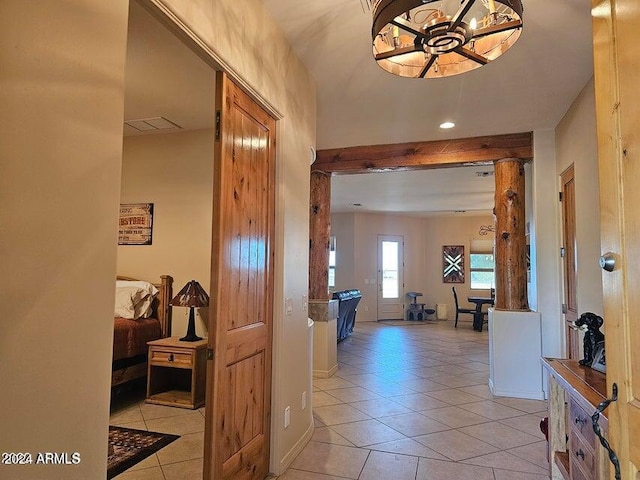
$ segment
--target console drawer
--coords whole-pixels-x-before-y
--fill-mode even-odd
[[[570,469],[573,478],[576,467],[579,467],[582,472],[588,480],[593,479],[596,464],[593,452],[593,446],[590,446],[583,442],[582,438],[577,434],[576,430],[572,430],[570,433],[569,445]]]
[[[571,397],[569,408],[570,422],[570,427],[580,435],[584,441],[586,443],[594,449],[596,440],[594,431],[593,430],[591,416],[594,412],[587,412]]]

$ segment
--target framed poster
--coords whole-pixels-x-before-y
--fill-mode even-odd
[[[152,245],[153,211],[153,203],[139,203],[137,204],[120,204],[119,221],[118,245]]]
[[[454,246],[443,246],[443,283],[465,283],[464,260],[464,246],[460,245]]]

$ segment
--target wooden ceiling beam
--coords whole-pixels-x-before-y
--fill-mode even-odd
[[[458,166],[464,164],[485,163],[508,158],[517,158],[530,161],[533,157],[532,132],[458,139],[398,144],[363,146],[321,150],[317,150],[317,158],[312,167],[312,171],[321,171],[334,174],[355,174],[385,171],[418,170]]]

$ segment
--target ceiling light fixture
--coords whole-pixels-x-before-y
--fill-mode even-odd
[[[372,36],[374,57],[379,66],[390,73],[400,76],[418,78],[434,78],[452,76],[473,70],[488,63],[502,55],[517,41],[522,31],[523,8],[521,0],[367,0],[371,5],[373,16]]]
[[[451,122],[444,122],[438,126],[442,129],[450,129],[455,127],[455,123]]]

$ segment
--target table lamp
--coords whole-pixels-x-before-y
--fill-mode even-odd
[[[180,338],[180,341],[195,342],[203,339],[195,334],[195,321],[194,308],[209,307],[209,297],[199,283],[194,280],[192,280],[187,283],[171,301],[169,305],[174,306],[190,307],[190,312],[186,337]]]

